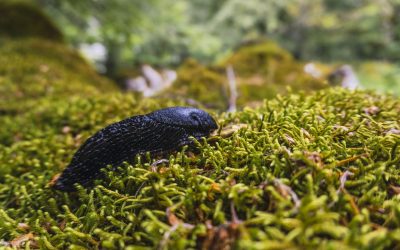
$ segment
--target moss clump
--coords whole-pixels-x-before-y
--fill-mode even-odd
[[[47,16],[39,9],[33,5],[25,2],[5,1],[4,0],[0,2],[0,38],[24,38],[33,37],[40,38],[57,42],[63,42],[63,36],[61,32]]]
[[[165,93],[169,96],[181,96],[185,98],[190,98],[203,104],[208,107],[216,108],[222,110],[226,109],[228,97],[227,96],[226,81],[222,72],[212,68],[202,65],[193,59],[189,59],[182,65],[180,67],[177,72],[178,78],[174,84],[172,89],[168,89]]]
[[[178,69],[178,79],[174,84],[172,88],[166,91],[166,93],[181,95],[198,101],[207,106],[217,108],[220,110],[226,110],[228,103],[228,94],[229,92],[226,71],[227,66],[233,66],[236,75],[237,85],[239,96],[237,101],[239,106],[247,106],[251,103],[256,102],[261,102],[265,98],[269,99],[274,97],[278,94],[282,94],[287,92],[288,86],[295,92],[301,91],[310,92],[328,87],[323,76],[319,79],[314,78],[304,72],[304,64],[294,60],[290,54],[273,42],[264,42],[260,43],[250,44],[241,47],[226,59],[222,62],[214,66],[205,66],[200,64],[193,60],[189,60]]]
[[[253,76],[255,72],[259,72],[265,74],[271,73],[275,72],[277,67],[287,64],[291,64],[294,63],[294,60],[289,52],[285,50],[273,42],[267,42],[263,41],[265,42],[247,44],[240,47],[230,56],[222,62],[222,65],[233,65],[238,73],[243,77],[249,77]]]
[[[400,156],[400,100],[391,97],[362,92],[350,92],[340,89],[319,91],[309,96],[292,95],[267,101],[258,109],[248,109],[234,114],[218,116],[220,125],[244,124],[248,125],[227,138],[218,137],[197,143],[198,153],[192,154],[185,149],[169,156],[169,163],[151,166],[155,160],[144,156],[133,165],[125,165],[113,171],[106,171],[106,179],[98,181],[95,189],[81,189],[75,194],[58,193],[46,187],[51,178],[67,164],[79,144],[97,129],[111,122],[135,113],[141,113],[161,107],[156,100],[140,102],[123,95],[82,99],[78,97],[71,102],[62,100],[35,108],[14,120],[14,126],[29,125],[20,139],[0,147],[0,164],[2,169],[10,169],[0,177],[0,238],[4,239],[3,244],[25,245],[49,249],[78,248],[92,248],[113,249],[117,248],[204,249],[313,249],[317,248],[370,249],[394,249],[400,247]],[[39,117],[36,123],[31,122],[32,117]]]
[[[243,96],[239,99],[239,103],[245,103],[250,100],[261,100],[265,98],[269,98],[274,97],[278,94],[286,93],[287,87],[289,87],[294,91],[304,91],[308,92],[321,89],[327,86],[322,79],[316,79],[304,72],[304,64],[294,60],[292,56],[286,51],[273,42],[267,41],[263,42],[247,45],[241,47],[223,62],[221,65],[225,67],[229,65],[232,65],[236,73],[238,80],[239,89]]]
[[[66,47],[65,45],[38,39],[29,39],[14,41],[10,40],[0,46],[0,83],[0,113],[4,113],[15,112],[23,110],[28,106],[33,105],[33,101],[46,96],[57,98],[67,98],[73,94],[85,96],[97,95],[103,92],[112,91],[117,88],[110,81],[98,75],[92,67],[75,51]]]

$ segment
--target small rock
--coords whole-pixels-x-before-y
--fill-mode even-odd
[[[376,106],[370,106],[372,107],[364,108],[364,110],[365,114],[370,115],[375,115],[380,112],[380,108]]]
[[[393,134],[400,135],[400,130],[399,129],[391,128],[390,130],[386,131],[386,134]]]
[[[62,133],[66,134],[70,132],[71,131],[71,127],[68,126],[64,126],[62,129]]]

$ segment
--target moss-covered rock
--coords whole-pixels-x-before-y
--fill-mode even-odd
[[[218,137],[197,143],[198,152],[193,154],[184,149],[169,156],[169,163],[150,166],[156,160],[144,156],[133,165],[125,165],[113,171],[107,171],[106,178],[98,181],[96,187],[71,194],[57,192],[47,187],[53,175],[59,172],[68,163],[79,144],[93,132],[106,124],[134,114],[143,113],[174,103],[149,99],[140,102],[130,96],[120,95],[84,98],[76,97],[71,101],[61,100],[37,106],[1,127],[0,135],[8,134],[7,127],[26,127],[18,139],[0,147],[0,237],[3,245],[48,249],[82,248],[173,249],[337,249],[394,249],[400,246],[400,156],[400,100],[391,97],[362,92],[351,92],[341,89],[319,91],[308,96],[294,94],[267,101],[258,109],[249,109],[229,115],[216,115],[221,127],[242,124],[242,128],[229,137]]]
[[[269,98],[274,97],[278,94],[286,93],[288,86],[295,92],[300,91],[308,92],[321,89],[327,86],[323,78],[317,79],[304,72],[304,64],[300,62],[295,61],[289,52],[280,47],[275,42],[265,41],[264,42],[247,45],[241,47],[229,57],[220,64],[225,67],[231,65],[235,71],[238,80],[239,90],[242,94],[242,98],[238,102],[243,104],[250,100],[261,100],[265,98]]]
[[[40,38],[57,42],[62,42],[64,38],[61,32],[49,18],[38,8],[32,4],[26,2],[2,0],[0,3],[0,38],[27,38],[31,37]]]
[[[39,39],[10,40],[0,45],[0,113],[15,112],[18,110],[22,110],[29,106],[33,105],[33,101],[46,96],[57,98],[68,98],[72,95],[91,96],[110,91],[114,91],[116,88],[113,83],[101,76],[75,51],[61,44]]]
[[[235,69],[235,71],[243,77],[249,77],[253,76],[256,72],[263,74],[271,74],[275,72],[279,67],[286,66],[286,64],[293,64],[294,60],[291,54],[287,51],[282,48],[277,44],[273,42],[263,41],[264,42],[246,44],[240,47],[230,56],[226,59],[221,62],[222,66],[232,65]]]
[[[269,99],[274,97],[278,94],[282,94],[287,92],[288,86],[295,92],[301,91],[310,92],[324,88],[328,86],[325,82],[323,74],[320,78],[315,78],[304,72],[304,64],[293,59],[291,55],[274,42],[265,42],[247,44],[239,48],[223,61],[214,66],[205,66],[200,64],[193,60],[189,60],[178,69],[178,79],[171,89],[167,90],[166,93],[183,96],[187,98],[191,98],[200,102],[207,106],[215,107],[221,110],[227,110],[229,96],[228,81],[226,75],[226,69],[229,65],[233,67],[236,77],[239,96],[237,101],[238,105],[242,107],[254,102],[259,102],[266,98]]]
[[[189,59],[179,67],[177,72],[178,78],[173,84],[173,88],[165,90],[168,96],[179,96],[185,98],[190,98],[203,104],[208,107],[214,108],[222,110],[226,109],[228,97],[227,92],[226,80],[223,73],[219,70],[215,69],[211,67],[207,67],[192,59]]]

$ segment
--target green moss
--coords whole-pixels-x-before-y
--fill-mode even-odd
[[[362,63],[355,66],[355,70],[362,86],[367,89],[370,89],[378,91],[381,93],[385,93],[390,92],[396,95],[396,96],[400,96],[400,69],[399,65],[385,62],[375,62],[371,61]]]
[[[63,42],[63,36],[61,32],[47,16],[39,9],[34,5],[24,2],[4,0],[0,2],[0,38],[23,38],[34,37],[59,42]]]
[[[155,173],[150,165],[155,159],[144,157],[135,164],[121,166],[118,170],[106,172],[106,179],[97,181],[97,187],[72,194],[60,193],[46,187],[52,176],[66,166],[79,144],[92,133],[104,125],[130,115],[149,111],[171,103],[155,100],[139,101],[129,96],[121,95],[85,98],[76,97],[71,101],[47,102],[30,110],[7,125],[0,133],[4,135],[10,126],[26,127],[19,139],[0,147],[0,164],[2,171],[0,180],[0,238],[7,242],[32,234],[25,243],[29,243],[31,248],[53,249],[76,248],[94,248],[111,249],[120,248],[201,249],[230,247],[237,249],[335,249],[394,249],[400,246],[400,169],[400,137],[396,131],[400,129],[400,100],[391,97],[362,92],[351,92],[341,89],[332,89],[314,93],[308,96],[295,94],[266,101],[259,109],[249,109],[233,114],[216,116],[222,127],[232,124],[247,124],[230,137],[197,142],[198,153],[192,154],[186,149],[169,155],[169,163],[157,166]]]
[[[217,108],[220,110],[226,110],[228,103],[228,84],[226,74],[226,68],[232,65],[235,72],[239,97],[237,101],[239,106],[243,107],[255,102],[273,98],[278,94],[282,94],[287,93],[288,86],[294,92],[304,91],[309,92],[325,88],[329,85],[325,83],[324,76],[320,79],[316,79],[304,72],[304,64],[300,62],[295,61],[290,54],[275,43],[271,42],[263,42],[243,46],[226,58],[225,60],[214,66],[205,66],[198,63],[196,61],[190,60],[178,69],[178,80],[174,83],[173,88],[165,92],[175,95],[177,94],[200,102],[207,106]]]
[[[202,65],[193,59],[189,59],[177,70],[178,77],[177,81],[173,83],[173,88],[169,89],[165,92],[167,96],[180,96],[186,98],[190,98],[203,104],[208,107],[215,108],[222,110],[225,110],[227,106],[228,100],[226,84],[226,80],[222,71]]]
[[[295,62],[289,52],[280,47],[276,43],[272,42],[264,42],[248,44],[238,48],[234,53],[221,63],[223,66],[230,65],[234,66],[236,71],[243,77],[249,77],[253,76],[255,72],[260,72],[264,74],[267,74],[275,71],[277,66]]]
[[[110,81],[98,75],[92,67],[75,51],[66,47],[65,45],[38,39],[29,39],[16,41],[9,40],[0,46],[0,83],[0,112],[5,113],[14,112],[24,109],[33,105],[35,100],[47,96],[59,98],[67,98],[73,94],[85,96],[91,96],[99,94],[103,92],[114,91],[116,88]]]
[[[106,178],[96,181],[95,187],[87,190],[80,188],[78,193],[62,193],[49,188],[52,177],[65,168],[82,142],[100,128],[129,116],[146,113],[163,107],[184,104],[166,99],[139,99],[132,95],[106,92],[115,90],[110,83],[97,75],[79,55],[61,45],[37,40],[28,40],[0,45],[0,72],[0,180],[0,247],[35,249],[114,249],[118,248],[135,249],[317,249],[395,249],[400,247],[400,134],[400,100],[393,97],[365,92],[350,92],[337,88],[318,91],[308,95],[302,94],[279,95],[271,100],[263,100],[261,107],[230,114],[215,114],[225,135],[225,128],[231,125],[241,125],[241,129],[229,136],[218,136],[196,143],[196,154],[185,148],[168,156],[169,162],[156,166],[150,166],[157,159],[148,156],[138,157],[133,165],[126,164],[114,170],[105,170]],[[188,75],[183,78],[181,89],[195,81],[200,85],[198,92],[184,92],[222,106],[226,101],[214,102],[223,95],[224,70],[204,67],[193,62],[187,62]],[[261,100],[273,86],[279,93],[281,85],[266,81],[257,92],[247,94],[249,99],[255,96]],[[281,62],[292,61],[290,57],[277,57]],[[302,80],[295,77],[291,86],[297,86]],[[259,78],[263,81],[265,76],[260,64]]]
[[[220,64],[225,67],[232,65],[237,75],[240,92],[242,93],[242,98],[238,102],[243,104],[250,100],[261,100],[265,98],[269,98],[274,97],[278,94],[285,94],[288,86],[294,91],[308,91],[318,90],[327,87],[323,79],[316,79],[304,72],[304,64],[300,62],[295,61],[290,54],[275,43],[268,41],[247,45],[241,47],[229,57]]]

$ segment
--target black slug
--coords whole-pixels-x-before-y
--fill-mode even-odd
[[[140,115],[129,118],[110,125],[102,129],[86,140],[82,146],[76,152],[71,162],[56,181],[53,188],[64,191],[75,191],[74,184],[78,183],[84,186],[88,186],[94,179],[100,175],[101,169],[109,165],[113,166],[117,166],[128,160],[132,159],[138,154],[142,154],[149,152],[152,154],[162,154],[167,152],[171,152],[178,149],[184,145],[188,145],[192,143],[191,136],[197,139],[208,136],[213,131],[217,129],[217,125],[213,118],[205,111],[189,107],[173,107],[163,109],[144,115]]]

